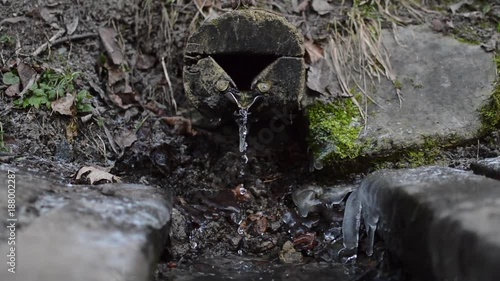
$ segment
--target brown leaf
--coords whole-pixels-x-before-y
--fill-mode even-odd
[[[136,61],[136,68],[142,70],[146,70],[151,68],[155,65],[156,61],[156,57],[144,54],[139,54]]]
[[[324,15],[329,13],[335,8],[325,0],[312,0],[312,8],[320,15]]]
[[[86,176],[86,178],[90,183],[91,185],[100,181],[104,180],[110,182],[121,182],[120,178],[108,172],[98,168],[91,166],[85,166],[81,168],[80,169],[77,173],[75,180],[80,180],[84,176]]]
[[[130,147],[137,139],[137,136],[132,130],[124,129],[114,136],[114,140],[117,145],[122,149]]]
[[[196,1],[196,5],[200,8],[207,8],[212,7],[213,3],[213,1],[211,0],[194,0]]]
[[[307,87],[325,96],[336,96],[342,92],[335,73],[332,68],[328,63],[326,59],[320,59],[309,67],[307,75]]]
[[[11,85],[5,90],[5,94],[10,97],[19,96],[20,93],[19,88],[20,84],[18,83],[16,84]]]
[[[313,41],[305,41],[304,44],[305,49],[309,57],[311,63],[314,63],[320,59],[324,58],[324,52],[322,48],[314,43]]]
[[[79,22],[79,18],[77,15],[72,21],[66,24],[66,26],[67,34],[69,35],[73,34],[76,30],[78,26]]]
[[[297,7],[296,12],[302,12],[306,10],[309,4],[310,0],[303,0]]]
[[[37,72],[29,65],[23,62],[19,62],[17,66],[17,71],[21,80],[21,82],[24,90],[24,88],[26,88],[29,83],[29,81],[33,79],[36,76]]]
[[[67,93],[65,97],[59,99],[51,103],[52,110],[59,113],[59,114],[64,115],[73,116],[75,112],[74,111],[73,105],[75,100],[75,96],[71,94]]]
[[[182,135],[187,135],[194,136],[198,133],[192,128],[191,120],[183,117],[181,116],[172,116],[170,117],[163,117],[162,120],[167,124],[174,127],[173,129],[174,133]]]
[[[123,64],[125,60],[120,48],[115,39],[117,35],[116,31],[112,28],[100,27],[98,31],[100,37],[106,51],[108,55],[111,59],[114,65],[119,65]]]

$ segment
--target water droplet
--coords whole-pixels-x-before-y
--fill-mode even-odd
[[[247,192],[247,190],[243,187],[240,188],[240,193],[241,195],[245,195]]]
[[[238,251],[239,256],[240,255],[242,255],[242,250],[240,248]]]
[[[313,163],[315,169],[318,170],[324,169],[323,168],[324,166],[322,162],[320,161],[322,160],[319,160],[315,159],[314,161],[314,165]]]

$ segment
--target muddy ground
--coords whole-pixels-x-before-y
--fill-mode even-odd
[[[340,168],[318,171],[312,170],[306,142],[307,126],[299,113],[295,115],[284,131],[274,134],[263,142],[257,134],[270,125],[266,121],[251,125],[248,154],[249,162],[245,164],[238,149],[238,129],[235,123],[203,119],[186,101],[183,94],[182,78],[183,50],[189,34],[207,18],[233,9],[232,1],[138,1],[103,0],[99,1],[60,0],[19,1],[1,0],[0,15],[1,71],[4,78],[8,72],[20,76],[20,86],[8,75],[0,87],[0,162],[7,162],[62,178],[73,183],[85,182],[86,178],[74,179],[80,167],[95,166],[121,178],[123,182],[142,183],[173,190],[175,206],[171,241],[158,269],[158,277],[168,276],[171,269],[201,260],[221,256],[244,256],[267,262],[280,260],[292,263],[317,260],[329,262],[340,259],[328,244],[338,243],[343,206],[322,210],[304,220],[298,215],[292,197],[292,192],[305,186],[350,187],[364,175]],[[420,20],[432,26],[435,31],[484,44],[487,51],[495,51],[500,5],[480,1],[472,5],[464,5],[454,12],[444,3],[426,3]],[[300,29],[306,38],[318,44],[327,38],[334,17],[341,20],[345,15],[338,1],[317,1],[331,4],[331,10],[325,15],[306,1],[256,1],[256,7],[283,15]],[[444,152],[441,163],[466,170],[478,158],[498,156],[498,133],[465,147],[454,148]],[[58,97],[83,91],[81,99],[59,104],[37,100],[18,102],[26,85],[31,82],[38,85],[54,83],[62,86]],[[404,7],[394,7],[399,16],[409,18],[408,24],[419,24]],[[59,32],[59,36],[46,48],[36,50]],[[363,268],[376,268],[378,259],[374,259]],[[95,176],[95,182],[105,181],[106,177]],[[290,240],[294,246],[291,250],[284,244]],[[42,75],[51,72],[55,78]]]

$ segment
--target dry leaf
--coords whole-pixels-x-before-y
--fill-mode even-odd
[[[124,57],[119,46],[116,41],[115,38],[117,35],[116,31],[112,28],[100,27],[98,31],[100,37],[106,51],[108,55],[111,59],[114,65],[120,65],[124,63]]]
[[[314,43],[313,41],[305,41],[304,44],[305,49],[310,59],[310,62],[313,63],[323,58],[324,58],[324,52],[322,48],[315,44]]]
[[[120,178],[106,171],[104,171],[98,168],[90,166],[86,166],[81,168],[78,172],[75,179],[78,180],[82,179],[82,176],[86,176],[87,180],[89,180],[89,181],[91,185],[100,181],[104,180],[110,182],[121,182]]]
[[[53,111],[57,112],[62,115],[66,115],[71,116],[74,114],[73,106],[75,98],[75,96],[71,94],[67,93],[65,97],[59,99],[53,102],[52,102],[51,106]]]
[[[306,10],[309,4],[310,0],[303,0],[297,7],[296,12],[301,12]]]
[[[323,95],[328,96],[334,95],[335,96],[342,92],[335,73],[332,68],[325,59],[321,59],[316,62],[310,66],[307,75],[307,81],[306,83],[308,88],[317,92]]]
[[[17,66],[17,71],[22,83],[23,89],[26,88],[29,83],[29,81],[33,79],[36,76],[37,72],[29,65],[23,62],[19,62]]]
[[[18,83],[16,84],[11,85],[5,90],[5,94],[10,97],[19,96],[20,93],[19,88],[20,84]]]
[[[137,57],[136,64],[135,63],[136,68],[142,70],[146,70],[151,68],[155,65],[156,61],[156,57],[148,55],[143,54],[139,54]]]
[[[334,11],[334,7],[325,0],[313,0],[312,3],[312,8],[320,15],[324,15],[330,13],[333,9]]]
[[[177,134],[194,136],[198,133],[192,128],[191,120],[183,117],[181,116],[174,116],[170,117],[166,117],[162,118],[163,121],[170,126],[174,127],[173,131]]]
[[[69,35],[73,34],[76,30],[78,26],[79,22],[79,18],[77,17],[75,17],[72,21],[67,24],[66,25],[67,34]]]
[[[120,131],[114,138],[115,143],[122,149],[130,147],[137,139],[137,138],[136,134],[132,131],[127,129],[123,129],[125,130]]]
[[[196,5],[200,8],[207,8],[212,7],[213,3],[213,1],[211,0],[194,0],[196,1]]]

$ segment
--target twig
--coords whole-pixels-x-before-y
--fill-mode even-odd
[[[70,41],[74,41],[81,40],[93,37],[95,37],[98,35],[95,33],[86,33],[82,34],[74,35],[62,38],[59,39],[54,41],[51,45],[53,46],[57,45]]]
[[[169,88],[171,104],[174,110],[175,115],[177,115],[177,105],[174,96],[172,84],[168,73],[167,70],[165,62],[164,57],[162,57],[161,60],[162,67],[164,72],[164,75],[166,79]]]
[[[43,52],[48,46],[52,44],[58,39],[63,36],[66,32],[66,30],[62,29],[61,29],[54,35],[49,39],[49,41],[43,44],[32,53],[32,56],[37,56]]]

